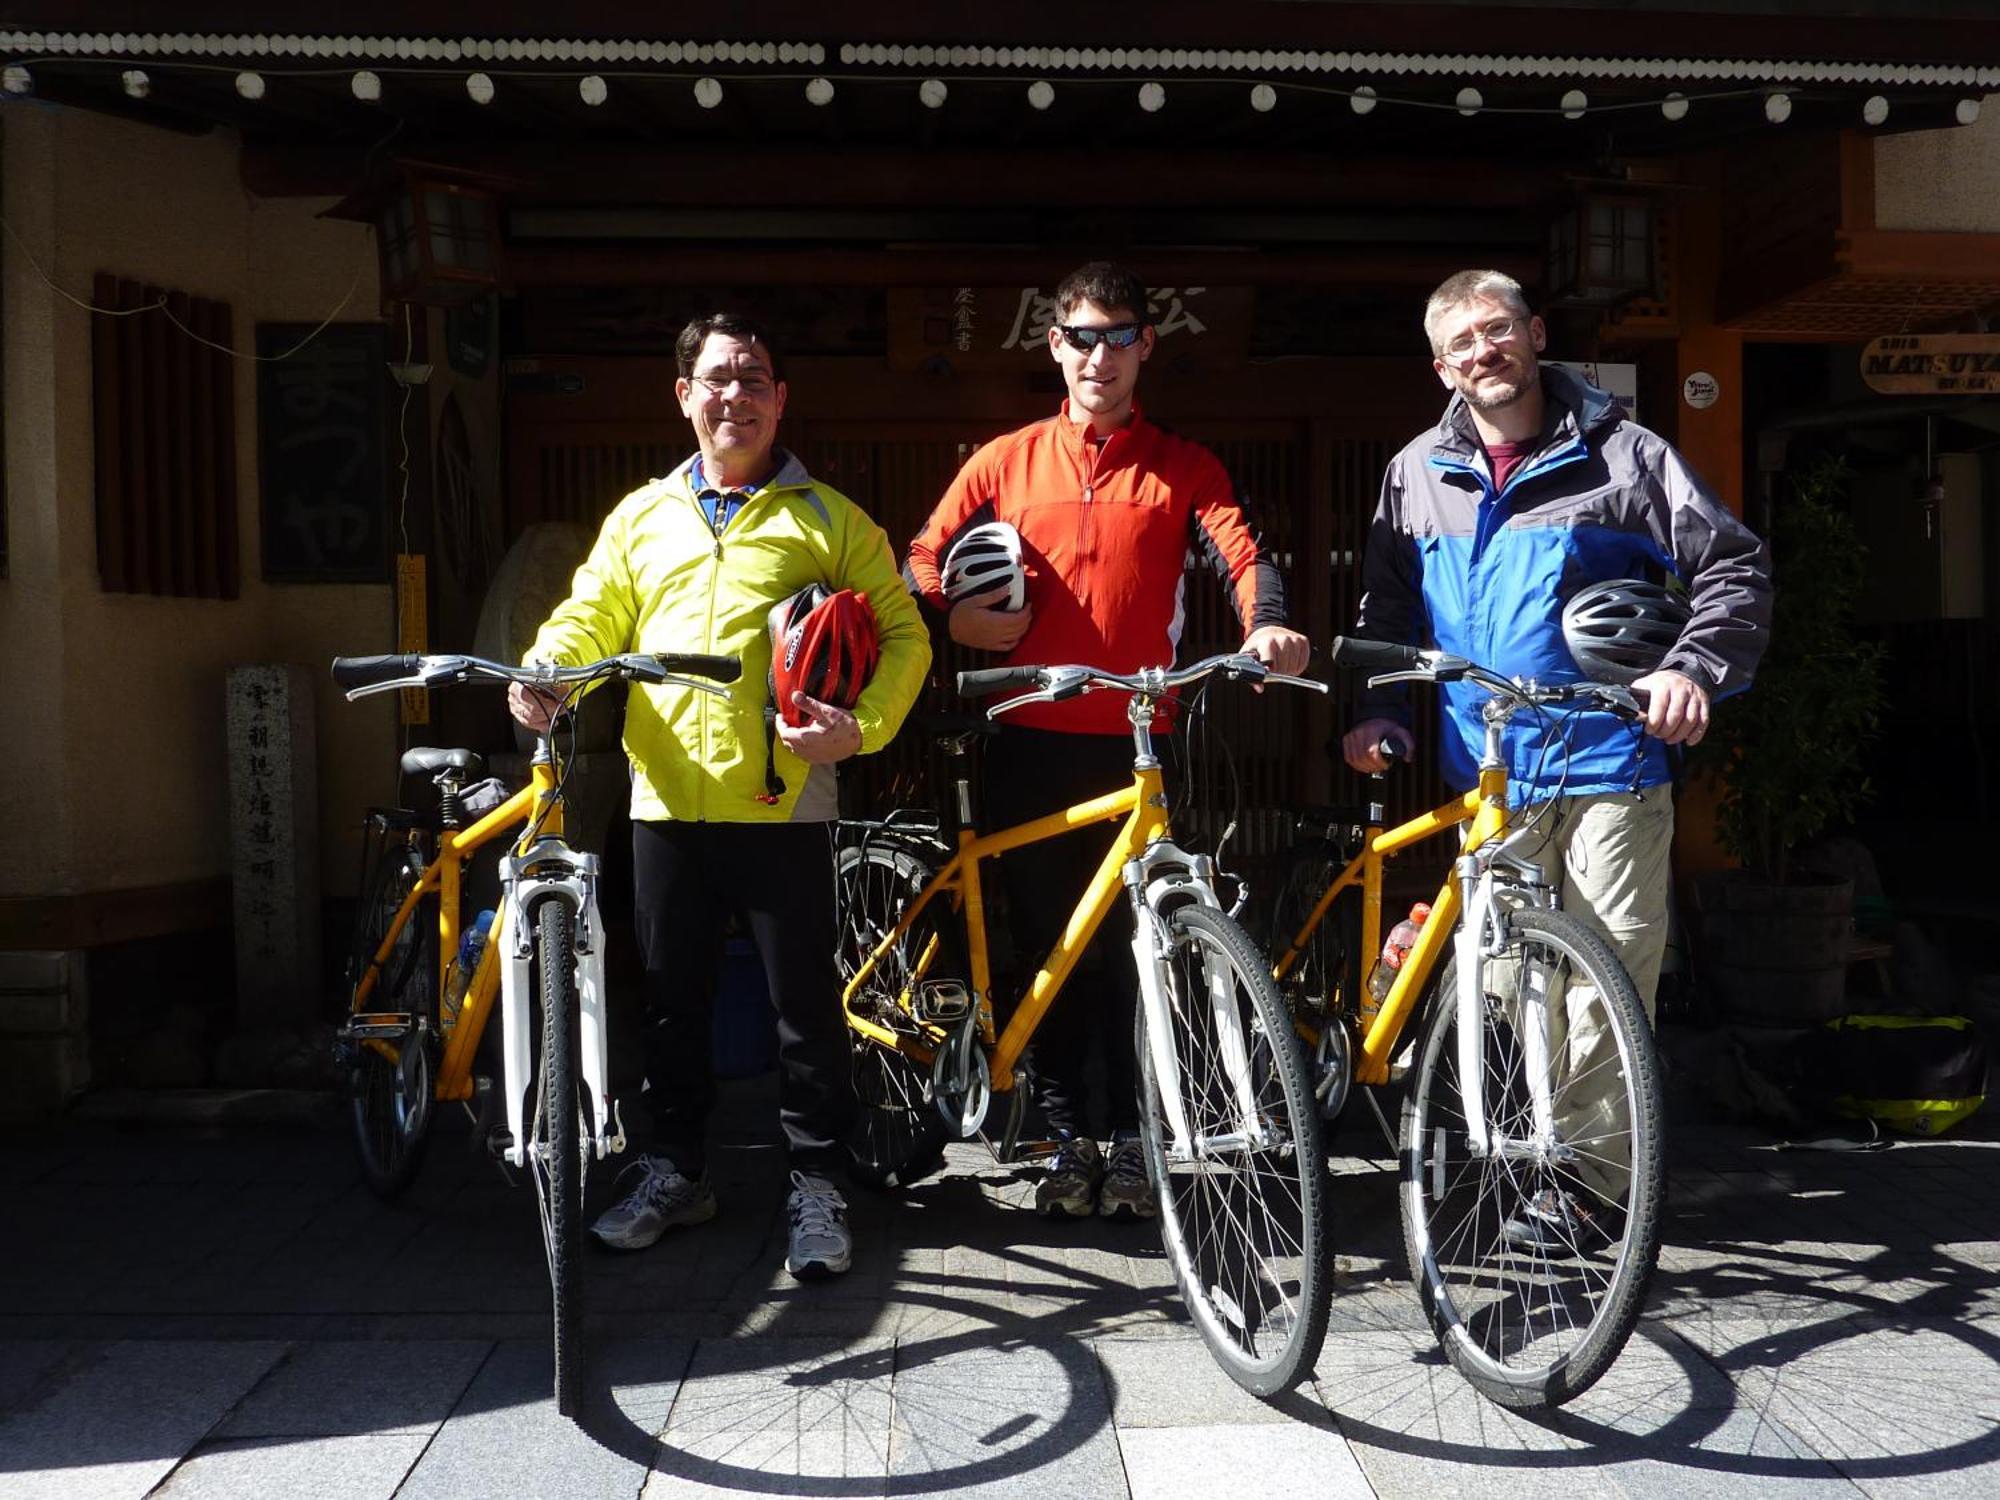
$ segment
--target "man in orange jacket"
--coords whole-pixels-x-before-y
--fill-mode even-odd
[[[1070,274],[1056,291],[1059,320],[1047,337],[1069,393],[1061,413],[987,443],[964,465],[910,549],[906,572],[921,600],[946,619],[951,639],[1012,664],[1085,663],[1124,673],[1174,660],[1183,620],[1184,559],[1192,552],[1222,578],[1246,635],[1242,647],[1285,674],[1304,670],[1310,643],[1286,626],[1283,586],[1213,453],[1144,419],[1134,399],[1138,374],[1156,346],[1144,284],[1125,267],[1095,261]],[[1036,1097],[1062,1145],[1036,1195],[1044,1214],[1146,1218],[1157,1212],[1137,1142],[1137,1100],[1131,1044],[1136,993],[1128,957],[1106,949],[1101,935],[1082,965],[1098,975],[1051,1009],[1036,1036]],[[985,759],[984,802],[988,827],[1014,824],[1115,788],[1129,779],[1132,745],[1123,697],[1102,692],[1013,712]],[[1010,853],[1001,863],[1017,950],[1031,963],[1049,950],[1112,835],[1093,828]],[[997,519],[1019,531],[1028,584],[1026,606],[1007,612],[1004,587],[948,605],[939,569],[954,540],[972,526]],[[1107,1159],[1091,1134],[1085,1070],[1093,1040],[1101,1044],[1112,1146]]]

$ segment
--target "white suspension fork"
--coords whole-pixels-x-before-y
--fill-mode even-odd
[[[1171,1136],[1166,1152],[1169,1160],[1184,1161],[1192,1159],[1192,1143],[1180,1082],[1180,1069],[1172,1043],[1176,1022],[1171,1010],[1166,977],[1170,940],[1166,924],[1149,903],[1138,901],[1132,946],[1145,1022],[1145,1037],[1160,1100]]]
[[[1534,1133],[1532,1141],[1493,1140],[1486,1103],[1487,1074],[1484,1041],[1484,1013],[1487,997],[1496,987],[1487,983],[1487,963],[1504,952],[1506,909],[1496,900],[1494,874],[1489,867],[1470,883],[1459,928],[1453,937],[1458,977],[1456,1046],[1461,1100],[1470,1153],[1477,1158],[1493,1151],[1536,1150],[1553,1139],[1551,1071],[1553,1013],[1548,966],[1537,963],[1524,966],[1511,999],[1517,1036],[1523,1051],[1523,1070],[1529,1094]]]
[[[597,1160],[626,1147],[616,1103],[609,1094],[608,1043],[602,924],[596,897],[597,857],[567,849],[534,853],[537,874],[524,877],[525,859],[502,860],[503,885],[506,894],[500,921],[503,962],[501,991],[507,1120],[511,1139],[505,1158],[516,1167],[527,1165],[529,1093],[535,1082],[529,1071],[535,1052],[533,1037],[534,934],[525,914],[546,899],[562,901],[573,913],[574,986],[579,1012],[579,1072],[589,1107],[590,1147]]]

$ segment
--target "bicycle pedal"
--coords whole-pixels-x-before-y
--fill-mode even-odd
[[[401,1036],[411,1029],[412,1015],[406,1013],[364,1013],[353,1015],[337,1035],[343,1040],[370,1038],[393,1039]]]
[[[914,1010],[918,1020],[934,1024],[947,1025],[961,1020],[971,1011],[972,999],[969,989],[957,979],[926,980],[920,984],[914,998]]]

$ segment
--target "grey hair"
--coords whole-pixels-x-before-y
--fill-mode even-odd
[[[1434,354],[1439,352],[1438,329],[1449,312],[1478,298],[1487,298],[1501,303],[1523,318],[1533,316],[1520,282],[1502,272],[1489,269],[1474,269],[1459,272],[1446,279],[1430,296],[1425,305],[1423,324],[1425,335]]]

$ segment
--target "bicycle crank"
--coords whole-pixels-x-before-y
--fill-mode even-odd
[[[969,1138],[982,1127],[991,1101],[991,1078],[986,1058],[980,1044],[976,1013],[968,1015],[955,1027],[935,1054],[932,1073],[932,1100],[944,1122],[959,1140]]]

